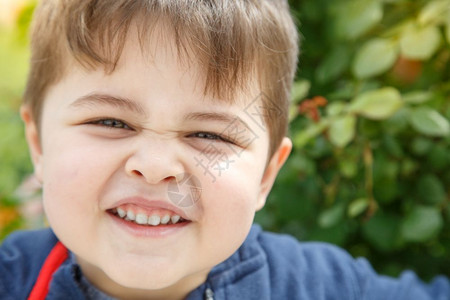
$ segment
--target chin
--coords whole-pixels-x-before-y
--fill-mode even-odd
[[[119,268],[114,270],[108,270],[111,272],[105,272],[106,274],[113,282],[122,287],[133,289],[156,290],[163,289],[171,286],[176,284],[180,279],[179,277],[175,277],[175,275],[180,273],[168,272],[167,270],[163,271],[158,268],[153,268],[149,267],[145,269],[140,268],[140,270],[127,270],[123,268]]]

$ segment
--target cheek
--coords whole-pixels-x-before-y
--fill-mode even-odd
[[[48,181],[54,185],[67,186],[78,186],[79,191],[86,190],[103,178],[106,178],[107,172],[111,172],[112,168],[117,167],[117,157],[119,156],[112,151],[113,147],[104,146],[101,144],[92,142],[89,139],[85,140],[79,137],[75,136],[70,139],[76,143],[59,138],[59,144],[50,145],[44,148],[44,185]],[[84,185],[80,186],[81,182]]]
[[[240,175],[231,173],[224,175],[206,189],[202,203],[204,207],[206,221],[211,227],[215,229],[216,233],[215,239],[220,235],[224,241],[227,237],[231,244],[239,245],[245,238],[252,224],[255,212],[255,207],[257,199],[257,185],[244,174]]]
[[[61,151],[53,153],[49,151],[45,154],[44,161],[44,174],[43,178],[44,188],[53,194],[54,193],[65,192],[65,195],[69,195],[73,193],[78,193],[85,190],[89,190],[88,185],[91,189],[95,183],[95,179],[98,178],[98,171],[100,170],[101,160],[90,159],[89,155],[86,155],[83,150],[79,151],[75,149],[62,149]]]
[[[99,196],[102,187],[112,171],[114,164],[110,155],[100,155],[95,148],[86,146],[80,147],[59,145],[54,145],[54,147],[47,147],[44,157],[43,182],[43,193],[44,205],[49,221],[63,219],[69,220],[78,218],[78,223],[81,217],[85,220],[91,216],[86,212],[96,211],[98,206]]]

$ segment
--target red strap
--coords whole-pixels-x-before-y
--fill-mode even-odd
[[[42,267],[36,282],[29,296],[28,300],[44,300],[48,293],[49,287],[53,274],[59,267],[68,257],[68,250],[61,242],[57,242],[49,254]]]

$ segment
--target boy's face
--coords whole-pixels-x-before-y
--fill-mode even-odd
[[[290,151],[290,142],[287,138],[266,167],[269,140],[267,130],[261,129],[252,115],[246,113],[246,108],[258,95],[258,88],[254,85],[251,93],[237,93],[235,104],[213,101],[212,96],[204,96],[202,80],[195,65],[179,65],[174,46],[159,47],[153,54],[153,59],[144,58],[135,39],[130,39],[127,44],[117,69],[108,76],[101,70],[88,72],[74,63],[67,75],[49,90],[43,109],[40,141],[27,107],[21,111],[27,126],[27,134],[37,175],[43,183],[44,206],[50,224],[57,236],[76,256],[84,273],[95,285],[108,292],[119,295],[130,288],[151,290],[176,288],[181,293],[186,293],[204,281],[209,270],[232,254],[243,242],[251,226],[255,211],[262,207],[278,171]],[[117,215],[124,212],[131,217],[141,215],[138,222],[168,222],[164,225],[140,225]],[[175,225],[168,218],[177,219],[176,215],[183,217]],[[226,140],[236,138],[235,144]]]

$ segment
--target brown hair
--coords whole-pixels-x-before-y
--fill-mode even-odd
[[[106,72],[113,72],[122,52],[131,24],[135,21],[138,27],[140,46],[144,49],[143,40],[161,20],[167,23],[173,34],[179,55],[192,58],[204,68],[206,76],[205,93],[211,93],[222,99],[232,100],[233,93],[245,86],[248,81],[256,77],[262,92],[261,100],[265,111],[265,121],[270,137],[269,158],[278,147],[282,139],[287,133],[290,90],[296,69],[298,50],[298,39],[295,25],[289,12],[289,8],[286,0],[42,0],[35,11],[31,35],[31,66],[23,102],[30,106],[35,122],[39,126],[42,107],[45,95],[50,86],[61,80],[66,73],[72,58],[88,70],[103,66]]]

